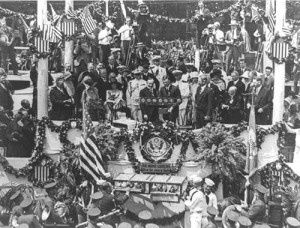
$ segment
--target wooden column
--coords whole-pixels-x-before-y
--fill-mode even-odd
[[[40,58],[37,65],[38,78],[37,81],[37,115],[38,119],[40,119],[45,116],[48,116],[48,57],[46,58]],[[43,24],[47,22],[47,0],[37,0],[37,24],[41,29],[43,25]]]
[[[74,44],[74,40],[65,40],[65,49],[64,60],[64,64],[68,64],[67,63],[71,65],[71,69],[73,72],[73,56]],[[74,7],[74,1],[72,0],[65,0],[65,14],[69,10],[73,11]],[[67,19],[70,20],[75,21],[72,19]]]
[[[274,88],[273,109],[273,124],[274,124],[279,121],[282,121],[283,117],[284,107],[284,103],[285,81],[285,63],[281,64],[279,64],[275,63],[274,76]],[[276,0],[276,22],[275,31],[281,31],[283,27],[285,22],[286,6],[286,0]]]

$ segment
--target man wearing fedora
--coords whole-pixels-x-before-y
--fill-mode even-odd
[[[239,28],[238,29],[238,25],[237,21],[232,20],[230,24],[231,28],[226,34],[225,37],[225,42],[227,46],[225,53],[226,53],[226,70],[228,75],[231,68],[231,61],[236,68],[238,64],[238,60],[241,54],[240,49],[241,46],[243,41],[243,38]]]

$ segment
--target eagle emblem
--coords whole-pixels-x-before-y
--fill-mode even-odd
[[[156,135],[153,136],[147,139],[142,147],[142,151],[146,157],[147,158],[152,161],[156,161],[157,162],[161,160],[164,160],[166,156],[170,151],[172,147],[171,146],[165,139]]]

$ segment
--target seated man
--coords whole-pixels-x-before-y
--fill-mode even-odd
[[[267,189],[263,186],[259,184],[254,186],[254,199],[252,202],[252,203],[249,208],[244,208],[241,213],[241,215],[242,215],[249,218],[254,224],[256,221],[263,222],[266,212],[266,205],[264,201],[264,196],[267,192]]]

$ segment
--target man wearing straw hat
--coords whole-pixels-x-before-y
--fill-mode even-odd
[[[238,28],[238,22],[233,20],[229,25],[231,26],[231,30],[227,31],[226,35],[225,36],[225,43],[227,44],[227,48],[225,52],[226,54],[226,66],[227,74],[229,74],[229,70],[231,67],[231,62],[233,61],[234,66],[237,66],[238,62],[238,60],[241,54],[240,51],[240,47],[243,41],[242,35],[239,29]]]

